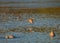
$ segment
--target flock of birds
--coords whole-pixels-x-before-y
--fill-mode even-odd
[[[13,35],[6,35],[5,38],[10,39],[15,38]],[[51,31],[49,35],[52,39],[55,35],[54,31]],[[27,21],[30,23],[33,23],[33,18],[31,18]],[[32,32],[32,29],[31,28],[27,29],[30,31],[28,32]]]

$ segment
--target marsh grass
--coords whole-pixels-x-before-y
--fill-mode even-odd
[[[44,8],[20,8],[12,7],[2,6],[4,7],[0,6],[0,13],[12,14],[12,13],[16,14],[25,13],[30,13],[28,14],[33,13],[31,14],[35,13],[39,13],[42,14],[40,13],[45,14],[60,14],[60,7],[56,7]]]

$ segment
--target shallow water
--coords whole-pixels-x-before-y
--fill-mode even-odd
[[[13,28],[18,28],[19,27],[20,28],[21,25],[22,27],[27,27],[28,26],[40,27],[43,26],[44,27],[45,26],[45,27],[47,26],[47,27],[55,27],[56,29],[57,25],[59,25],[60,24],[60,15],[53,15],[53,14],[52,15],[48,15],[48,14],[20,14],[19,16],[13,15],[13,14],[8,14],[7,16],[6,14],[0,14],[0,29],[8,30],[7,29],[13,29]],[[4,33],[3,34],[0,34],[0,43],[60,43],[60,35],[58,35],[56,34],[56,36],[52,39],[49,37],[49,33],[46,33],[44,32],[43,34],[42,32],[31,32],[31,33],[30,32],[26,32],[24,33],[24,32],[20,32],[18,33],[18,32],[6,32],[5,34]],[[5,35],[10,35],[11,34],[11,35],[14,35],[16,37],[12,39],[6,39],[4,38],[5,37]],[[27,21],[30,18],[34,18],[34,20],[32,24]],[[60,29],[60,28],[57,28],[57,29]],[[20,16],[21,16],[21,17]],[[20,18],[19,17],[20,17]]]
[[[8,29],[9,30],[10,29],[14,29],[12,28],[16,29],[15,28],[27,27],[31,26],[30,27],[54,27],[58,29],[60,29],[60,15],[55,14],[57,15],[53,14],[50,15],[46,14],[19,14],[19,16],[17,16],[14,14],[0,14],[0,29],[4,30],[4,31]],[[60,35],[57,35],[55,32],[56,36],[51,39],[49,36],[49,33],[41,32],[5,32],[7,33],[2,33],[4,34],[0,33],[0,43],[60,43]],[[14,3],[6,4],[2,4],[0,3],[0,6],[8,6],[13,7],[11,6],[15,7],[18,7],[23,8],[21,7],[30,8],[39,8],[44,7],[42,8],[49,7],[60,7],[60,2],[59,4],[60,1],[58,0],[0,0],[0,2],[20,2],[18,3],[16,3],[12,4]],[[6,39],[5,37],[6,35],[10,35],[10,34],[15,36],[15,38],[11,39]],[[34,18],[33,23],[32,24],[28,22],[29,17],[30,18]],[[27,5],[27,2],[31,2],[29,3]],[[37,2],[35,3],[30,3],[32,2]],[[23,3],[19,3],[21,2],[25,2]],[[48,4],[48,2],[49,2],[49,3]],[[21,17],[20,18],[20,16],[21,16]],[[24,28],[22,28],[22,29],[23,29]],[[52,29],[53,29],[54,28],[52,28]]]
[[[40,2],[51,1],[60,1],[58,0],[7,0],[3,1],[5,0],[0,0],[0,2],[38,2],[42,1]]]
[[[16,2],[12,4],[13,3],[7,4],[0,4],[0,6],[7,6],[14,7],[18,7],[23,8],[21,7],[26,8],[39,8],[43,7],[41,8],[50,7],[60,7],[60,1],[58,0],[4,0],[6,1],[0,0],[0,2],[4,2],[2,3],[7,2]],[[34,3],[31,2],[36,2]],[[18,2],[20,3],[17,3]],[[27,4],[27,2],[28,2],[28,3]]]
[[[0,39],[0,43],[60,43],[60,39],[57,39],[60,38],[59,36],[57,37],[57,34],[52,40],[49,36],[49,33],[43,33],[37,32],[25,33],[19,32],[21,33],[14,32],[12,33],[8,33],[5,35],[12,34],[17,38],[9,39]]]
[[[32,3],[20,4],[15,3],[17,4],[1,4],[0,6],[7,6],[16,7],[23,8],[21,7],[26,8],[40,8],[51,7],[60,7],[60,3],[56,2],[58,3],[54,2],[56,3],[53,2],[49,3]]]
[[[29,26],[38,27],[45,26],[49,27],[53,27],[58,28],[56,27],[60,26],[60,16],[59,18],[60,15],[50,15],[46,14],[48,15],[44,14],[20,14],[19,16],[15,16],[12,14],[6,15],[5,17],[5,14],[0,14],[0,26],[1,30],[3,28],[9,29],[7,28],[16,28],[20,26],[24,27]],[[28,22],[29,17],[30,18],[34,18],[33,23],[32,24]],[[18,17],[21,16],[20,18]],[[9,15],[10,15],[10,16],[9,17]]]

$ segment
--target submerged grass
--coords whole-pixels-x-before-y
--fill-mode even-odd
[[[59,36],[60,34],[60,29],[51,27],[47,28],[43,27],[31,27],[32,29],[32,31],[37,32],[48,33],[52,31],[56,32]],[[18,28],[14,28],[6,30],[0,30],[0,33],[4,33],[11,32],[28,32],[30,31],[26,29],[28,28],[20,27]]]

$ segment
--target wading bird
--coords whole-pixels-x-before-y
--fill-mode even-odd
[[[31,18],[28,20],[29,23],[33,23],[33,19],[35,18]]]
[[[55,35],[54,31],[51,31],[50,34],[51,40]]]
[[[5,37],[5,38],[10,39],[14,38],[14,36],[12,35],[8,35],[6,36]]]
[[[34,32],[32,27],[27,27],[26,29],[30,32]]]

